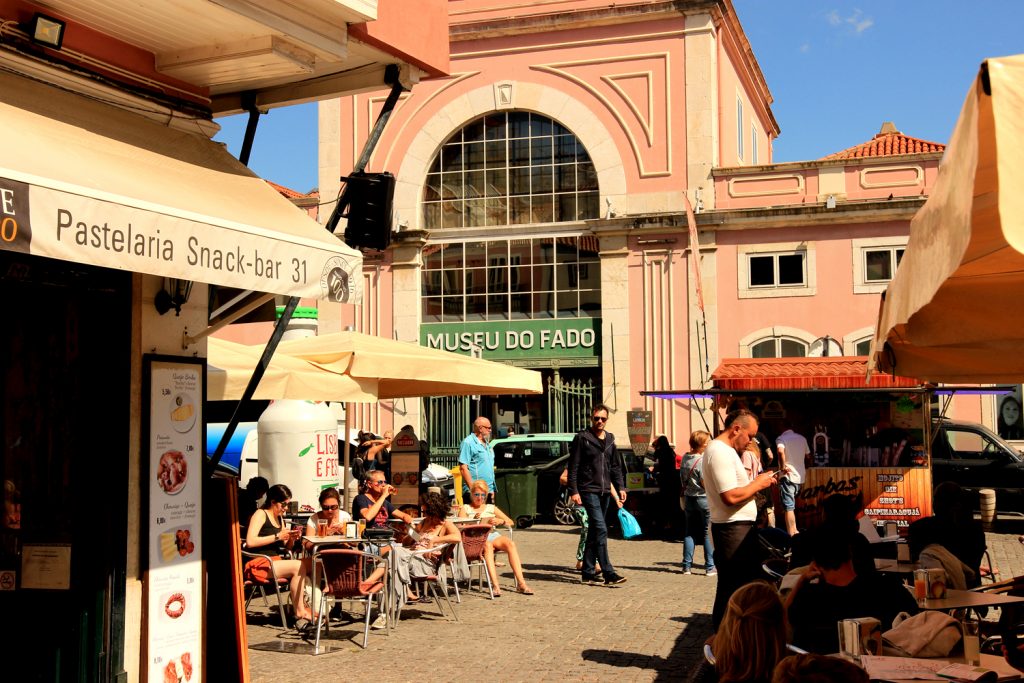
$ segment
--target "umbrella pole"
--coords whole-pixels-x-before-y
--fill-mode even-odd
[[[342,475],[343,489],[342,493],[343,497],[343,509],[350,510],[352,501],[349,500],[349,478],[351,474],[350,469],[350,419],[352,403],[344,403],[345,422],[343,452],[343,468]]]

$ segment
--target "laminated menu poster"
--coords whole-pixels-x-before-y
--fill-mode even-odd
[[[146,485],[149,499],[147,524],[148,532],[146,595],[146,680],[153,682],[197,683],[202,680],[203,585],[202,561],[202,509],[203,407],[205,368],[202,359],[149,356],[147,360],[148,398],[148,469]]]

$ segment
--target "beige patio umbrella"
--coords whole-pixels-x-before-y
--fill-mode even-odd
[[[356,332],[340,332],[280,342],[277,352],[308,362],[322,369],[360,379],[373,379],[377,384],[377,398],[381,399],[480,394],[485,395],[530,394],[542,393],[541,374],[535,371],[421,346],[417,344],[367,335]]]
[[[273,400],[285,398],[304,400],[325,400],[323,396],[330,396],[331,400],[349,402],[373,402],[377,401],[376,382],[369,379],[359,379],[320,368],[310,362],[282,354],[275,354],[253,396],[256,400]],[[263,346],[248,346],[210,337],[208,343],[207,400],[240,400],[262,354]]]
[[[1020,382],[1024,377],[1024,151],[1024,55],[986,60],[967,97],[938,173],[933,193],[912,221],[908,246],[896,275],[884,295],[870,359],[876,369],[933,382]]]

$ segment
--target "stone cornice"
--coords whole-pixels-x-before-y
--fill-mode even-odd
[[[711,172],[713,177],[771,174],[777,172],[791,172],[800,170],[830,167],[887,165],[893,163],[912,163],[917,162],[940,161],[943,153],[937,152],[873,157],[862,157],[838,159],[829,159],[811,160],[752,166],[720,167],[713,168]]]
[[[730,230],[858,223],[875,223],[885,221],[909,221],[926,201],[924,197],[886,200],[856,201],[843,203],[832,209],[826,208],[824,204],[710,211],[696,216],[696,221],[699,229]]]
[[[719,5],[719,0],[657,0],[649,2],[635,2],[628,4],[610,4],[604,7],[570,12],[540,12],[533,14],[494,19],[460,21],[456,16],[450,16],[450,42],[456,42],[529,33],[535,33],[646,21],[667,16],[710,10]]]

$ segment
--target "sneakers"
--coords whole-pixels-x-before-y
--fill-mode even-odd
[[[584,585],[599,586],[605,584],[595,576],[583,576],[580,582]]]
[[[385,614],[379,614],[377,618],[371,623],[371,629],[379,630],[387,628],[387,618]]]
[[[682,572],[685,575],[692,575],[692,572],[690,568],[684,568]]]
[[[606,585],[617,585],[626,582],[627,578],[617,575],[613,575],[613,576],[605,578],[604,583]]]
[[[718,572],[716,568],[709,569],[706,573],[707,576],[715,576],[719,573]]]

